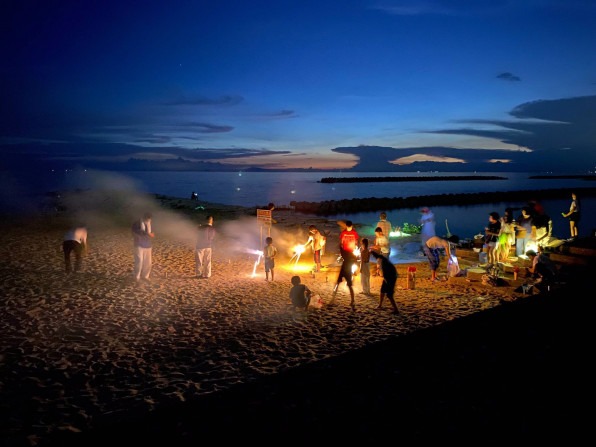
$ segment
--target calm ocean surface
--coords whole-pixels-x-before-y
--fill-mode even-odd
[[[583,187],[593,186],[592,182],[573,179],[547,180],[532,180],[527,178],[534,173],[479,173],[475,174],[446,172],[434,173],[363,173],[243,172],[129,172],[107,173],[71,171],[67,172],[50,172],[27,179],[6,174],[2,178],[3,202],[13,206],[53,190],[77,188],[94,188],[101,186],[122,189],[132,188],[147,192],[186,198],[195,190],[201,200],[233,205],[254,206],[273,202],[277,205],[288,204],[292,201],[317,201],[373,197],[402,197],[449,193],[462,193]],[[481,232],[485,227],[489,212],[496,211],[502,214],[506,206],[521,207],[525,202],[460,207],[456,205],[437,207],[433,209],[437,222],[437,234],[446,234],[445,218],[452,233],[465,237]],[[416,177],[452,175],[504,176],[508,180],[379,183],[325,184],[318,182],[324,177],[407,176]],[[543,201],[546,211],[553,218],[554,232],[559,237],[569,237],[569,223],[560,213],[569,209],[570,200]],[[587,235],[596,224],[596,199],[587,198],[582,201],[582,221],[580,225],[580,235]],[[388,218],[395,225],[401,225],[405,222],[416,223],[419,216],[419,209],[388,211]],[[379,214],[368,212],[348,215],[329,216],[333,218],[342,218],[373,225]]]

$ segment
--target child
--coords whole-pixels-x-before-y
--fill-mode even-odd
[[[263,252],[265,261],[264,260],[266,277],[265,280],[268,281],[269,277],[269,270],[271,273],[271,280],[274,281],[274,268],[275,266],[274,259],[277,254],[277,250],[272,244],[273,240],[271,237],[267,237],[266,240],[267,245],[264,248]]]
[[[370,263],[369,241],[367,238],[363,238],[361,242],[361,267],[360,265],[361,278],[362,294],[370,295]]]
[[[375,251],[372,251],[372,255],[380,261],[383,274],[383,282],[381,287],[379,304],[378,309],[382,308],[384,297],[387,296],[393,308],[393,314],[398,314],[399,312],[394,299],[394,291],[397,279],[397,271],[394,265],[390,262],[388,258]]]
[[[318,230],[313,224],[309,228],[309,238],[307,242],[304,246],[306,247],[312,243],[312,247],[314,255],[314,261],[316,265],[315,272],[320,272],[321,268],[321,255],[323,250],[326,243],[326,238]]]
[[[294,307],[303,308],[307,310],[310,303],[311,297],[311,292],[306,285],[301,284],[301,280],[299,276],[293,276],[291,279],[292,287],[289,294],[291,300]]]
[[[486,239],[486,243],[488,247],[488,252],[487,254],[488,262],[491,266],[497,264],[497,259],[495,251],[501,227],[500,217],[498,213],[494,212],[489,214],[489,226],[485,229]]]
[[[380,226],[375,229],[375,236],[376,236],[374,245],[372,248],[378,252],[388,259],[390,250],[389,247],[389,241],[387,237],[383,232],[383,230]],[[381,262],[380,258],[377,258],[377,268],[376,272],[374,276],[378,276],[382,274],[381,267]]]

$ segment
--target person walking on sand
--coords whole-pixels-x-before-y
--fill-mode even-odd
[[[269,272],[271,272],[271,281],[274,281],[274,273],[275,261],[274,259],[277,254],[277,249],[272,245],[273,241],[272,237],[267,237],[265,241],[266,241],[266,245],[263,250],[264,258],[264,263],[266,276],[265,280],[268,281],[269,279]]]
[[[447,240],[434,236],[426,241],[424,247],[424,251],[429,262],[431,272],[431,276],[430,280],[433,282],[438,280],[436,273],[440,263],[440,257],[439,250],[444,248],[449,259],[451,257],[450,242],[455,243],[460,239],[456,236],[452,236]]]
[[[354,265],[357,260],[356,256],[351,252],[345,252],[343,256],[343,260],[338,277],[337,281],[332,294],[332,298],[330,304],[334,304],[337,291],[340,284],[344,278],[348,287],[351,300],[350,303],[352,310],[355,310],[355,303],[353,285],[352,281],[353,273],[352,269]]]
[[[421,242],[424,247],[425,242],[430,238],[435,236],[435,222],[434,215],[428,207],[423,207],[421,211],[420,223],[422,226],[420,234]]]
[[[383,274],[383,281],[380,292],[380,300],[377,309],[381,309],[385,295],[389,300],[393,309],[392,314],[398,314],[399,312],[394,299],[394,292],[397,279],[397,270],[387,257],[377,251],[373,250],[371,252],[372,256],[377,258],[380,261]]]
[[[211,277],[212,244],[216,233],[213,227],[213,217],[209,215],[206,219],[206,224],[199,227],[199,232],[196,244],[195,257],[196,264],[195,269],[196,278],[207,278]]]
[[[70,257],[72,251],[75,255],[75,264],[74,271],[77,272],[81,270],[82,264],[82,256],[87,254],[88,249],[87,242],[87,230],[84,225],[78,225],[66,234],[63,240],[63,248],[66,274],[72,272]]]
[[[568,218],[570,222],[571,239],[578,238],[578,225],[581,217],[580,212],[580,202],[575,193],[572,193],[572,200],[569,211],[568,213],[562,213],[563,216]]]
[[[141,219],[133,223],[132,228],[134,239],[134,276],[137,283],[141,279],[148,280],[151,271],[152,261],[151,257],[152,253],[152,239],[155,238],[151,228],[152,214],[147,212],[143,216]]]
[[[360,267],[362,294],[369,295],[371,294],[370,289],[370,262],[369,241],[366,237],[361,240],[361,261]]]

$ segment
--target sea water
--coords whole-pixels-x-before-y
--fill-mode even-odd
[[[41,197],[49,191],[64,189],[108,187],[118,189],[131,189],[189,199],[192,190],[197,193],[200,201],[247,206],[263,206],[270,202],[280,205],[288,205],[293,201],[318,202],[322,201],[372,197],[402,197],[447,194],[564,188],[589,187],[595,183],[579,179],[528,179],[536,173],[509,173],[505,172],[483,173],[434,172],[414,173],[356,172],[168,172],[161,171],[104,172],[77,170],[63,171],[50,171],[28,176],[24,173],[3,173],[0,186],[2,191],[2,206],[16,207],[36,201],[31,198]],[[524,202],[463,206],[452,205],[433,207],[437,235],[447,235],[447,226],[451,234],[467,237],[483,232],[488,220],[488,213],[495,211],[502,215],[506,207],[517,208],[513,216],[519,215]],[[392,176],[403,177],[458,176],[462,175],[491,176],[506,177],[506,180],[426,181],[371,183],[320,183],[323,177],[365,177]],[[569,223],[560,213],[569,211],[570,200],[548,200],[541,202],[553,221],[554,233],[560,237],[569,237]],[[582,220],[579,226],[581,236],[588,235],[596,223],[596,199],[587,198],[582,200]],[[416,225],[420,216],[418,208],[388,211],[388,218],[394,226],[402,226],[405,222]],[[366,212],[328,216],[332,219],[346,219],[373,226],[378,220],[378,212]]]

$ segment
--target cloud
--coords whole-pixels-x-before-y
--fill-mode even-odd
[[[496,76],[496,78],[507,81],[512,82],[516,82],[521,81],[521,78],[509,72],[505,72]]]
[[[510,2],[503,0],[478,0],[474,1],[458,0],[447,2],[435,0],[429,0],[425,1],[421,0],[386,0],[373,5],[372,9],[378,10],[390,15],[405,16],[433,15],[454,16],[481,14],[499,11],[508,7]]]
[[[187,149],[179,147],[149,147],[118,143],[71,143],[37,144],[10,144],[0,145],[3,161],[7,168],[18,169],[28,169],[33,166],[62,169],[83,165],[87,167],[105,169],[125,169],[124,162],[132,159],[153,160],[153,167],[167,169],[166,159],[169,163],[173,158],[181,162],[191,163],[253,157],[259,157],[290,154],[290,151],[280,151],[264,149],[240,148],[201,148]]]
[[[225,133],[230,132],[235,128],[231,126],[220,125],[216,125],[208,123],[195,122],[187,123],[180,125],[184,127],[191,128],[195,131],[201,133]]]
[[[512,109],[509,113],[515,120],[510,121],[473,119],[459,122],[471,124],[492,125],[492,129],[468,127],[430,131],[428,133],[475,136],[496,139],[508,144],[529,148],[532,152],[529,157],[521,157],[518,152],[507,151],[503,154],[490,157],[496,159],[512,159],[512,164],[523,158],[529,167],[541,170],[566,170],[581,171],[593,168],[596,164],[596,148],[593,143],[596,139],[596,129],[593,124],[596,120],[596,95],[550,100],[538,100],[521,104]]]
[[[495,125],[495,129],[462,128],[432,131],[429,133],[467,135],[494,138],[510,144],[527,147],[534,151],[556,150],[567,148],[593,156],[595,151],[594,144],[596,140],[596,129],[593,124],[596,120],[596,96],[585,96],[583,97],[565,98],[553,100],[541,100],[524,103],[515,107],[509,114],[519,120],[515,121],[483,120],[468,120],[469,123],[479,123]]]
[[[277,112],[268,115],[268,116],[280,118],[293,118],[299,116],[295,114],[295,111],[291,110],[282,110]]]
[[[299,117],[294,110],[283,109],[275,112],[259,114],[253,116],[252,118],[256,120],[264,121],[295,118]]]
[[[453,16],[474,16],[492,14],[504,14],[518,11],[527,12],[535,12],[536,10],[567,11],[571,10],[592,12],[595,8],[592,0],[544,0],[522,1],[502,0],[452,0],[448,1],[442,0],[379,0],[370,8],[394,16],[415,16],[430,15]]]
[[[167,101],[161,103],[161,105],[169,106],[190,105],[197,105],[201,106],[206,105],[234,105],[238,104],[244,100],[243,96],[233,95],[228,95],[222,96],[218,98],[210,98],[202,96],[198,96],[190,97],[182,95],[174,99]]]
[[[136,143],[142,143],[161,144],[165,144],[171,142],[171,137],[167,136],[159,136],[155,135],[157,136],[151,136],[141,137],[133,141]]]

